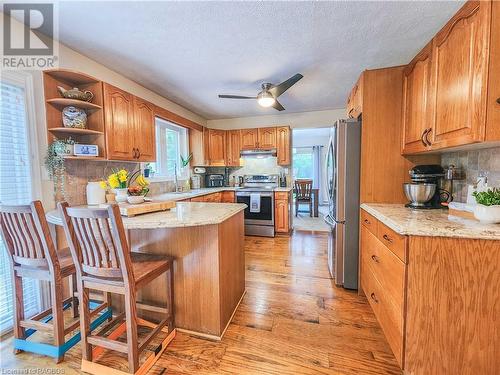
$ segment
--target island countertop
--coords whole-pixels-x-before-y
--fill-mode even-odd
[[[132,217],[123,217],[123,222],[126,229],[149,229],[190,227],[208,225],[215,225],[223,222],[246,208],[246,204],[234,203],[215,203],[193,202],[177,202],[176,207],[168,211],[164,211],[139,215]],[[62,225],[62,218],[57,210],[47,212],[46,216],[49,223],[57,225]],[[86,206],[92,208],[107,207],[107,205],[99,206]]]
[[[435,209],[437,210],[416,210],[408,208],[401,204],[363,203],[361,208],[392,229],[396,232],[403,235],[441,237],[448,237],[478,239],[491,240],[500,240],[500,224],[484,224],[477,221],[449,215],[447,210]]]

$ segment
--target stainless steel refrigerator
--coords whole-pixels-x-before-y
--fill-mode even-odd
[[[325,222],[331,227],[328,243],[328,266],[335,283],[349,289],[358,289],[359,221],[359,198],[360,164],[361,122],[356,120],[338,120],[331,129],[329,145],[325,164],[328,188],[329,212],[325,217]]]

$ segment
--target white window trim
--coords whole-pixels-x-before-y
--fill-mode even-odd
[[[157,122],[172,130],[176,131],[180,128],[184,129],[185,133],[185,144],[180,146],[181,152],[189,154],[189,143],[188,139],[189,135],[188,130],[184,128],[171,122],[158,117],[155,117],[155,132],[156,138],[157,160],[159,157],[159,151],[162,147],[166,149],[165,141],[164,137],[159,137],[158,130]],[[172,174],[167,176],[157,176],[147,178],[151,182],[168,182],[176,180]],[[189,179],[190,175],[190,168],[186,167],[183,174],[179,174],[177,177],[178,180],[184,180]],[[141,166],[142,170],[144,170],[146,163],[142,163]],[[178,167],[178,171],[181,171],[180,161],[179,159]],[[158,163],[158,160],[155,162]]]

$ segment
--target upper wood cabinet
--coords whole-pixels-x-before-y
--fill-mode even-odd
[[[108,159],[113,160],[144,161],[155,161],[155,129],[154,110],[153,105],[125,91],[111,85],[104,83],[104,92],[105,116],[107,153]]]
[[[363,98],[363,75],[361,75],[355,85],[352,89],[348,97],[346,106],[347,116],[350,118],[358,118],[362,112]]]
[[[487,72],[489,40],[488,36],[490,21],[489,17],[491,2],[468,2],[436,36],[433,41],[432,112],[432,126],[431,131],[433,148],[440,148],[466,144],[481,141],[484,135]]]
[[[276,134],[277,142],[276,140],[277,156],[277,161],[279,165],[286,166],[291,164],[291,141],[290,143],[291,135],[290,127],[286,126],[284,127],[280,127],[276,128]]]
[[[231,130],[226,132],[226,166],[240,166],[240,149],[241,151],[240,142],[240,130]]]
[[[403,153],[414,153],[428,150],[430,145],[428,134],[430,127],[429,96],[430,90],[431,68],[432,44],[428,44],[413,60],[403,71],[403,124],[404,128],[403,137]]]
[[[427,46],[414,60],[422,57],[417,64],[410,64],[404,87],[405,105],[403,153],[410,154],[429,150],[433,151],[462,146],[480,142],[488,142],[492,143],[500,141],[500,105],[497,101],[500,95],[500,3],[496,1],[468,1],[436,35],[431,42],[430,56]],[[430,67],[430,78],[427,89],[425,78]]]
[[[155,123],[154,106],[150,103],[138,97],[134,97],[134,110],[135,132],[136,136],[134,139],[134,143],[136,151],[136,155],[135,160],[143,162],[155,161],[156,157]]]
[[[258,146],[258,129],[256,128],[254,129],[244,129],[240,130],[241,142],[241,150],[256,149]]]
[[[205,144],[207,148],[207,160],[209,165],[214,166],[222,166],[226,165],[226,133],[224,130],[212,129],[208,129],[206,133],[206,142]]]
[[[104,84],[105,118],[107,153],[108,159],[115,160],[134,160],[136,153],[134,142],[136,130],[134,119],[134,99],[132,95],[118,88],[108,84]]]
[[[258,148],[267,149],[265,148],[269,149],[276,148],[276,128],[274,127],[269,127],[267,128],[258,128],[258,142],[257,144]]]

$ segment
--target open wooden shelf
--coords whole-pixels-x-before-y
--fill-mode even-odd
[[[59,133],[63,133],[75,135],[101,135],[105,134],[103,132],[89,129],[74,128],[64,127],[56,127],[47,129],[51,132]]]
[[[67,155],[69,156],[64,156],[64,159],[71,160],[84,160],[103,161],[107,161],[107,159],[103,157],[99,156],[98,157],[86,156],[81,156]]]
[[[82,109],[91,110],[95,110],[102,109],[102,106],[93,103],[80,100],[63,98],[55,98],[51,99],[47,99],[46,102],[51,104],[59,108],[63,108],[67,106],[74,106]]]
[[[71,70],[65,69],[55,69],[53,70],[44,70],[45,73],[58,81],[64,81],[76,85],[82,85],[97,83],[101,81],[89,75]]]

